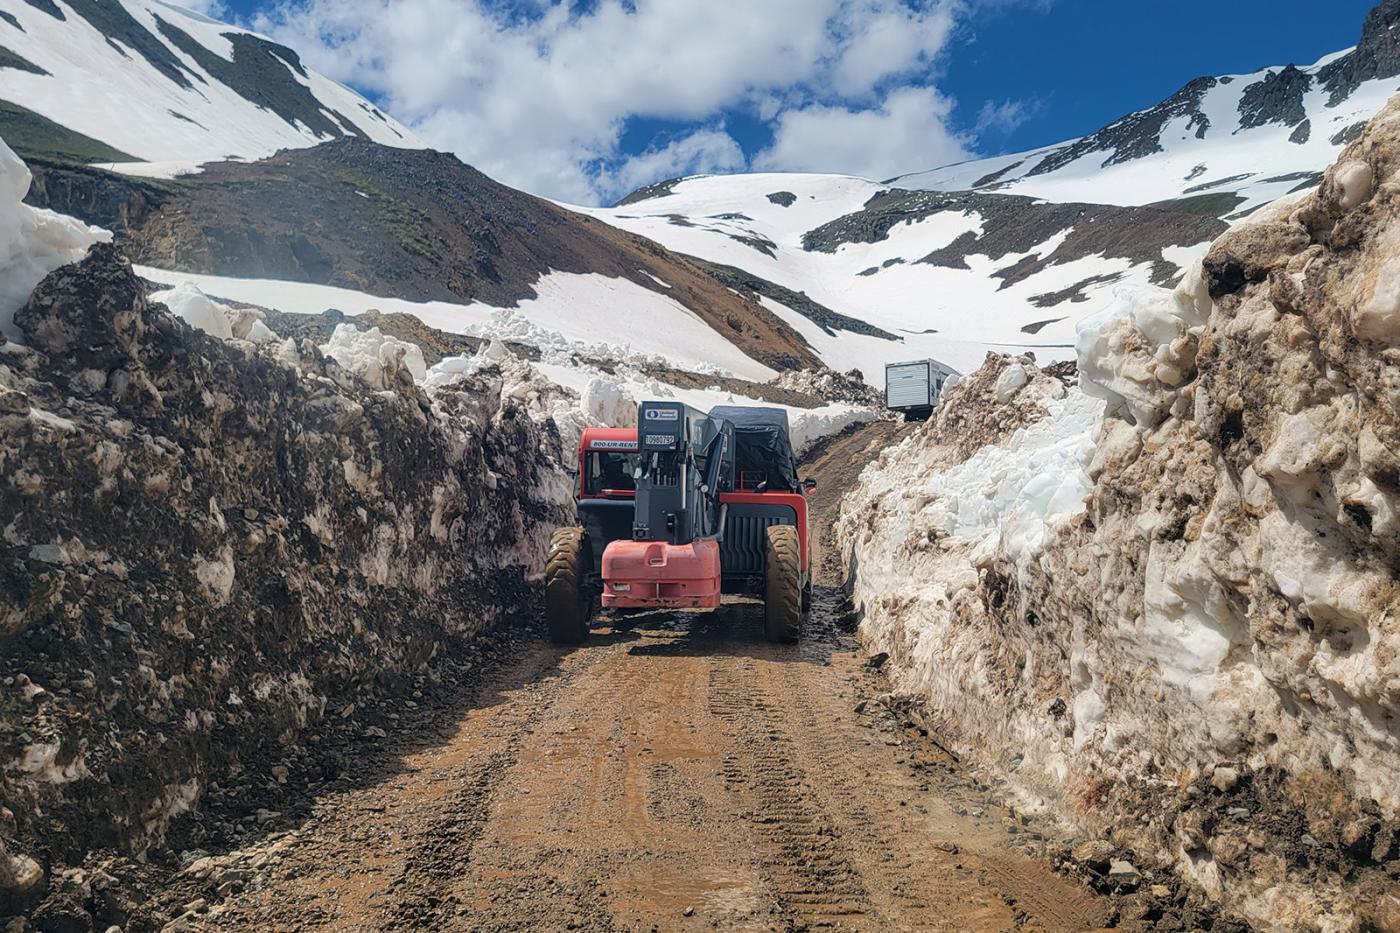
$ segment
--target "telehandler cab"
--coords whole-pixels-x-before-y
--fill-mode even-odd
[[[580,444],[577,502],[581,525],[559,529],[552,538],[545,576],[546,617],[551,635],[558,643],[577,644],[586,638],[595,609],[655,609],[716,608],[726,594],[762,597],[767,638],[780,643],[798,639],[810,601],[811,561],[806,495],[815,485],[798,481],[785,410],[772,408],[723,406],[706,413],[674,401],[641,403],[637,429],[592,428],[585,431]]]

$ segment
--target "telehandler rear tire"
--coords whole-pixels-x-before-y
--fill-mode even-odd
[[[767,528],[765,552],[765,635],[770,642],[789,643],[797,641],[800,637],[803,625],[803,588],[800,547],[797,529],[790,525],[774,525]]]
[[[551,639],[557,644],[576,645],[583,643],[588,636],[591,596],[586,586],[586,577],[592,563],[588,540],[581,527],[558,529],[552,536],[545,573],[545,606],[546,622]]]

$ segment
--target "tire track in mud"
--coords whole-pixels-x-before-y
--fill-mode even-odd
[[[813,803],[808,775],[794,763],[793,740],[787,735],[772,700],[759,689],[756,666],[750,659],[728,659],[729,664],[712,667],[710,681],[710,712],[733,728],[738,745],[724,760],[722,770],[727,788],[745,800],[750,824],[765,843],[766,866],[772,873],[771,883],[783,913],[805,926],[827,927],[853,924],[858,918],[869,918],[873,910],[863,880],[842,849],[833,819]]]
[[[478,846],[491,821],[512,770],[517,766],[537,729],[553,713],[560,701],[581,681],[586,681],[600,656],[583,654],[566,657],[557,674],[541,681],[538,677],[524,678],[512,687],[520,691],[519,698],[505,706],[505,711],[487,731],[481,754],[474,754],[468,764],[456,774],[443,778],[458,787],[446,801],[424,801],[420,806],[428,828],[405,861],[402,872],[388,887],[394,898],[382,928],[389,930],[405,930],[478,928],[471,903],[454,890],[464,874],[475,866]],[[595,929],[609,929],[606,915],[592,917]]]

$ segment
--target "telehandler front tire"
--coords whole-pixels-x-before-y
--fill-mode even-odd
[[[792,643],[800,638],[803,625],[803,588],[800,546],[797,529],[790,525],[774,525],[767,528],[765,550],[765,636],[772,643]]]
[[[557,645],[581,645],[588,636],[591,599],[586,583],[592,560],[588,540],[582,528],[571,527],[558,529],[552,536],[545,573],[545,610],[547,627],[551,638]]]

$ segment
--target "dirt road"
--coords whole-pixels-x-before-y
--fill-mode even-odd
[[[391,772],[319,799],[309,818],[213,868],[196,866],[188,873],[227,898],[212,908],[197,903],[179,924],[190,929],[303,930],[782,930],[812,928],[973,931],[1094,929],[1110,922],[1111,905],[1053,872],[1041,857],[1039,833],[1010,817],[942,751],[878,702],[887,685],[842,627],[846,610],[826,560],[808,634],[798,647],[777,647],[763,641],[759,605],[738,603],[713,614],[658,613],[619,620],[580,650],[561,650],[535,639],[485,679],[444,734],[408,747]],[[902,429],[877,424],[839,438],[817,454],[804,473],[818,479],[817,507],[825,513],[863,465]]]

